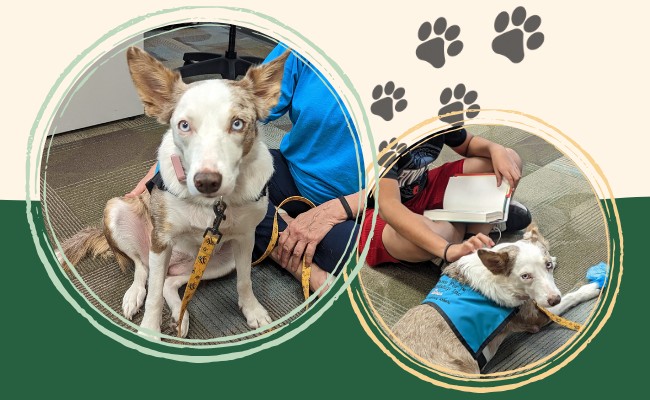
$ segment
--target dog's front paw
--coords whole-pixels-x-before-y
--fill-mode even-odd
[[[601,291],[597,282],[592,283],[586,284],[582,286],[577,290],[575,292],[579,299],[578,303],[590,300],[597,297]]]
[[[160,332],[160,324],[150,321],[145,318],[139,327],[143,329],[138,330],[138,334],[150,340],[155,341],[161,341]]]
[[[189,329],[189,313],[186,309],[186,311],[184,314],[183,319],[181,325],[181,329],[180,336],[178,337],[184,338],[187,336]],[[178,317],[178,313],[173,313],[172,316],[172,321],[170,325],[175,333],[176,335],[178,332],[178,323],[177,319]]]
[[[132,320],[133,316],[138,312],[144,302],[146,295],[146,290],[144,286],[136,286],[134,283],[126,292],[123,298],[123,305],[122,303],[123,314],[128,320]]]
[[[244,315],[246,317],[248,326],[253,329],[259,328],[259,327],[270,324],[272,320],[267,311],[256,299],[248,304],[240,304],[240,308],[241,308]]]

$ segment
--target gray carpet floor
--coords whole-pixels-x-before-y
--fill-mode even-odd
[[[544,140],[517,129],[501,126],[469,126],[467,131],[515,149],[524,159],[524,174],[514,198],[529,207],[542,233],[550,242],[552,254],[557,257],[558,265],[555,276],[558,287],[564,294],[583,282],[587,268],[602,261],[607,261],[607,240],[604,219],[599,203],[589,183],[573,163]],[[360,274],[360,279],[371,303],[376,317],[382,320],[388,330],[410,308],[420,303],[439,278],[440,271],[422,266],[406,266],[389,264],[372,268],[365,265]],[[571,331],[551,324],[538,334],[516,334],[508,338],[495,357],[484,369],[485,373],[508,371],[542,359],[556,350],[575,334]],[[585,322],[595,305],[595,300],[576,307],[566,315],[577,322]],[[445,147],[436,165],[459,158],[454,152]],[[504,234],[501,240],[505,242],[518,240],[524,232]]]
[[[150,118],[142,116],[134,119],[121,121],[52,137],[48,141],[43,163],[42,184],[42,197],[46,219],[50,221],[52,229],[49,233],[61,241],[72,235],[85,226],[99,226],[106,200],[129,192],[155,162],[155,152],[165,128]],[[237,305],[236,276],[232,274],[221,279],[203,282],[189,306],[191,320],[188,338],[195,339],[208,339],[247,333],[249,329]],[[113,314],[121,314],[122,297],[132,282],[132,270],[122,273],[113,258],[105,260],[83,260],[76,268],[81,280],[70,275],[77,288],[82,291],[95,306],[115,321],[123,325]],[[274,321],[282,317],[303,303],[300,285],[292,276],[277,267],[267,263],[254,268],[252,276],[254,289],[259,300],[268,310]],[[276,148],[284,131],[281,127],[291,123],[282,118],[275,126],[261,126],[267,145]],[[174,336],[170,316],[167,311],[164,316],[163,333]],[[133,319],[136,324],[141,321],[142,311]],[[106,304],[105,308],[98,300]]]

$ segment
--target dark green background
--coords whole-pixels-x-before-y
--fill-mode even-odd
[[[53,285],[36,253],[25,214],[26,203],[17,201],[1,201],[3,262],[6,289],[2,291],[2,358],[6,373],[0,374],[3,392],[21,398],[60,395],[70,398],[119,398],[139,396],[174,398],[188,398],[194,395],[206,395],[216,398],[276,398],[314,398],[357,395],[374,398],[411,398],[439,394],[451,399],[481,396],[485,398],[564,398],[571,396],[619,397],[642,392],[649,353],[645,344],[648,333],[644,330],[647,300],[645,287],[650,278],[646,239],[650,198],[617,199],[624,237],[623,277],[620,291],[612,316],[598,335],[579,356],[558,372],[542,380],[512,391],[478,395],[440,388],[420,380],[401,369],[372,342],[361,327],[346,295],[342,296],[324,316],[288,342],[238,360],[203,364],[186,363],[147,356],[118,343],[98,331],[66,301]]]

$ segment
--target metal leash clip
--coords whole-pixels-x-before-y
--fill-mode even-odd
[[[213,208],[215,215],[215,219],[214,219],[212,227],[208,227],[205,231],[203,237],[205,237],[210,231],[214,235],[218,236],[220,240],[222,235],[219,230],[220,224],[221,226],[222,221],[226,219],[225,212],[227,206],[225,202],[223,201],[223,197],[221,196],[219,201]]]

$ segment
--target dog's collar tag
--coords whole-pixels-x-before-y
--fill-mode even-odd
[[[185,183],[186,179],[186,175],[180,159],[180,156],[176,154],[172,154],[170,157],[176,176],[180,183]]]

